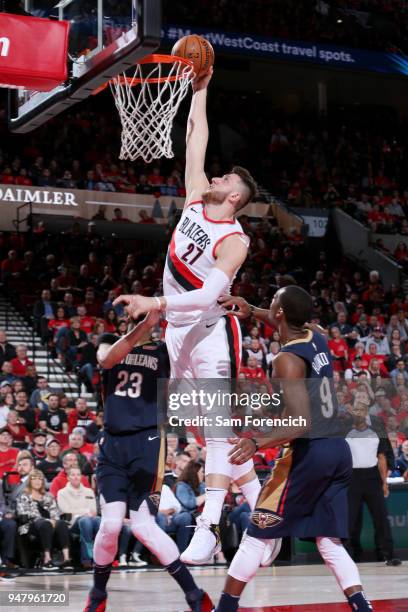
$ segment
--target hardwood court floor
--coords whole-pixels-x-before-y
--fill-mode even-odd
[[[242,611],[249,612],[349,612],[349,607],[344,604],[344,599],[334,579],[323,565],[310,565],[270,568],[260,570],[255,580],[248,586],[242,599]],[[114,571],[109,584],[109,597],[107,612],[179,612],[187,610],[182,594],[173,580],[162,570]],[[408,588],[407,565],[406,561],[401,567],[389,568],[379,563],[359,564],[365,590],[374,604],[374,612],[408,612]],[[36,607],[35,610],[60,610],[68,612],[81,612],[92,581],[91,573],[82,574],[48,575],[34,575],[16,578],[14,582],[9,584],[1,583],[1,590],[29,590],[65,589],[69,591],[70,605],[62,607]],[[226,572],[225,567],[205,567],[192,570],[199,585],[205,589],[216,602],[222,589]],[[33,609],[26,606],[1,607],[5,610],[27,612]]]

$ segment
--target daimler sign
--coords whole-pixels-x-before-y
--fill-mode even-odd
[[[2,186],[0,189],[0,201],[9,202],[33,203],[36,204],[71,206],[77,207],[78,205],[74,193],[67,191],[51,191],[32,189],[26,189],[14,187],[6,187]]]

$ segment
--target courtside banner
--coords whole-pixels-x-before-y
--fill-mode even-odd
[[[295,41],[263,37],[247,34],[226,32],[201,28],[190,28],[186,26],[167,25],[162,30],[162,42],[173,45],[175,41],[184,36],[192,34],[201,34],[212,44],[216,51],[245,55],[257,56],[266,59],[302,62],[349,70],[360,70],[408,76],[408,56],[384,52],[384,53],[338,46],[317,44],[310,42]]]
[[[0,13],[0,83],[19,88],[23,88],[38,91],[49,91],[64,82],[67,78],[67,54],[68,46],[69,22],[63,21],[55,21],[40,18]]]

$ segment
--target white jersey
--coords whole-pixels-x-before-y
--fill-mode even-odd
[[[241,236],[247,246],[249,246],[249,239],[244,233],[240,224],[237,220],[225,221],[211,220],[206,214],[205,207],[202,201],[196,201],[191,203],[186,207],[174,232],[168,249],[163,279],[163,295],[174,295],[201,288],[216,262],[215,253],[217,247],[226,237],[236,234]],[[166,312],[167,321],[176,325],[187,324],[214,319],[224,315],[226,311],[215,301],[213,305],[205,310],[195,310],[188,313],[184,312]]]

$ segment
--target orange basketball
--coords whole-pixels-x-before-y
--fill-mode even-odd
[[[177,41],[172,50],[172,55],[180,56],[193,61],[195,76],[201,76],[208,72],[209,68],[214,64],[214,51],[212,45],[203,37],[196,35],[188,35]]]

